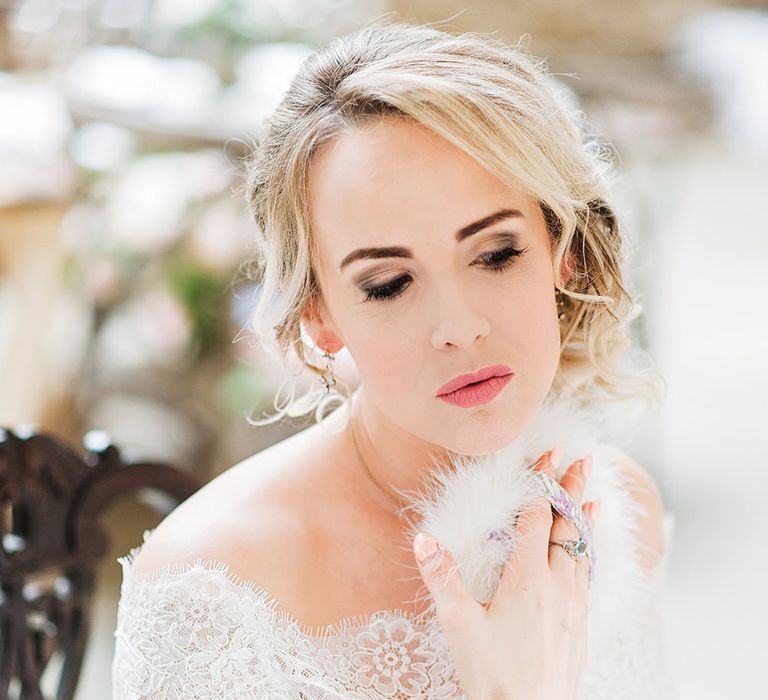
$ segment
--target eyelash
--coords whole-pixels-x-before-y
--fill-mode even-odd
[[[363,300],[364,302],[373,301],[389,301],[401,295],[407,287],[403,282],[409,279],[409,275],[402,275],[382,285],[375,286],[365,289],[366,295]],[[493,262],[487,262],[486,266],[489,271],[501,273],[513,264],[515,258],[524,254],[528,248],[519,249],[509,246],[502,249],[485,254],[479,258],[485,261],[489,257]]]

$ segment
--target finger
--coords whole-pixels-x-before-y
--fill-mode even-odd
[[[574,502],[576,507],[580,507],[587,476],[591,469],[592,456],[588,455],[571,463],[559,483]],[[550,544],[548,561],[552,572],[561,575],[573,574],[576,568],[573,564],[577,564],[562,547]],[[565,540],[578,540],[581,535],[576,525],[568,519],[555,512],[551,533],[550,542],[557,542]]]
[[[538,496],[522,506],[516,519],[514,547],[508,558],[499,584],[500,590],[507,590],[526,585],[537,580],[548,571],[547,546],[548,535],[551,530],[553,515],[551,505],[544,496]]]
[[[533,468],[536,471],[544,472],[557,481],[557,472],[560,467],[562,456],[562,451],[558,444],[550,450],[539,457]]]
[[[573,501],[576,507],[578,504],[567,489],[563,486],[557,473],[560,471],[561,453],[559,446],[557,446],[544,455],[533,465],[533,471],[544,474],[548,477],[547,482],[553,482],[552,489],[548,488],[548,491],[556,490],[562,493],[564,490],[568,497],[567,501]],[[580,475],[580,470],[581,460],[576,460],[569,468],[563,476],[564,480],[569,471],[571,473],[565,483],[573,486],[574,480],[574,471]],[[559,512],[553,503],[553,507],[556,518]],[[584,478],[579,476],[580,479]]]
[[[586,600],[588,595],[589,587],[589,568],[590,564],[587,560],[583,566],[580,565],[576,567],[577,588]],[[595,522],[599,513],[600,502],[599,501],[591,501],[587,503],[581,508],[587,520],[591,534],[594,528]]]
[[[583,494],[586,481],[591,472],[592,462],[592,455],[588,454],[584,458],[574,461],[568,468],[560,481],[560,485],[565,489],[577,504],[582,503]]]
[[[557,515],[548,499],[543,495],[524,507],[521,513],[522,525],[517,529],[522,530],[525,547],[518,550],[524,557],[520,564],[535,573],[543,573],[549,563],[547,552],[553,524]],[[534,467],[535,471],[544,473],[554,480],[560,467],[562,452],[557,444],[553,449],[541,456]]]
[[[561,546],[549,544],[548,561],[551,573],[560,576],[574,577],[576,566],[580,566],[584,558],[577,561]],[[558,514],[554,517],[553,525],[551,529],[550,542],[561,542],[565,540],[578,541],[581,535],[578,528],[573,521]]]
[[[549,500],[543,495],[533,499],[522,507],[517,517],[515,528],[515,545],[508,559],[499,584],[500,591],[514,588],[534,581],[549,570],[548,543],[550,538],[554,514]],[[560,466],[561,450],[558,445],[551,450],[542,454],[534,465],[532,470],[545,473],[555,480],[557,470]]]
[[[553,449],[543,455],[534,467],[534,470],[546,474],[556,483],[558,483],[557,473],[559,472],[562,458],[562,452],[560,446],[555,446]],[[548,544],[551,539],[551,532],[552,528],[558,520],[562,518],[555,507],[550,502],[551,514],[551,518],[547,519],[548,529],[543,528],[539,530],[540,541],[534,543],[542,553],[548,549]],[[545,523],[538,523],[543,526]]]
[[[419,532],[414,539],[413,548],[420,574],[434,602],[438,618],[442,624],[447,625],[458,615],[471,613],[483,608],[466,590],[454,559],[448,550],[440,547],[436,540],[426,533]]]

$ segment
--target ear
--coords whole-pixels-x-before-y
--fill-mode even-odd
[[[344,342],[325,319],[324,306],[321,300],[314,296],[301,316],[301,320],[303,327],[318,349],[334,354],[344,347]]]
[[[560,271],[563,284],[567,283],[575,270],[576,265],[574,256],[568,251],[564,256],[561,265]]]

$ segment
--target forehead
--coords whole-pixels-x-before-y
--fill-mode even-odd
[[[389,118],[376,123],[346,131],[322,147],[314,156],[310,171],[309,205],[316,235],[322,245],[321,250],[337,253],[355,244],[370,243],[417,244],[420,233],[443,231],[452,237],[457,229],[504,206],[519,209],[528,217],[531,213],[531,200],[520,189],[506,185],[463,151],[432,131],[409,120]]]

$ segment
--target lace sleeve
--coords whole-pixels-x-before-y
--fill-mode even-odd
[[[607,639],[601,640],[596,656],[588,660],[588,671],[582,684],[578,700],[674,700],[677,696],[677,689],[668,663],[666,637],[665,610],[665,598],[668,565],[675,524],[674,514],[668,512],[664,514],[663,525],[664,550],[636,595],[631,617],[627,618]]]
[[[118,559],[123,568],[123,580],[118,608],[112,674],[113,699],[118,700],[180,700],[184,698],[273,698],[279,700],[295,700],[299,698],[341,698],[330,677],[318,674],[312,666],[313,652],[308,641],[289,626],[282,625],[274,612],[274,601],[259,589],[245,590],[229,579],[225,567],[198,561],[193,564],[168,566],[156,574],[131,577],[130,568],[135,551]]]

